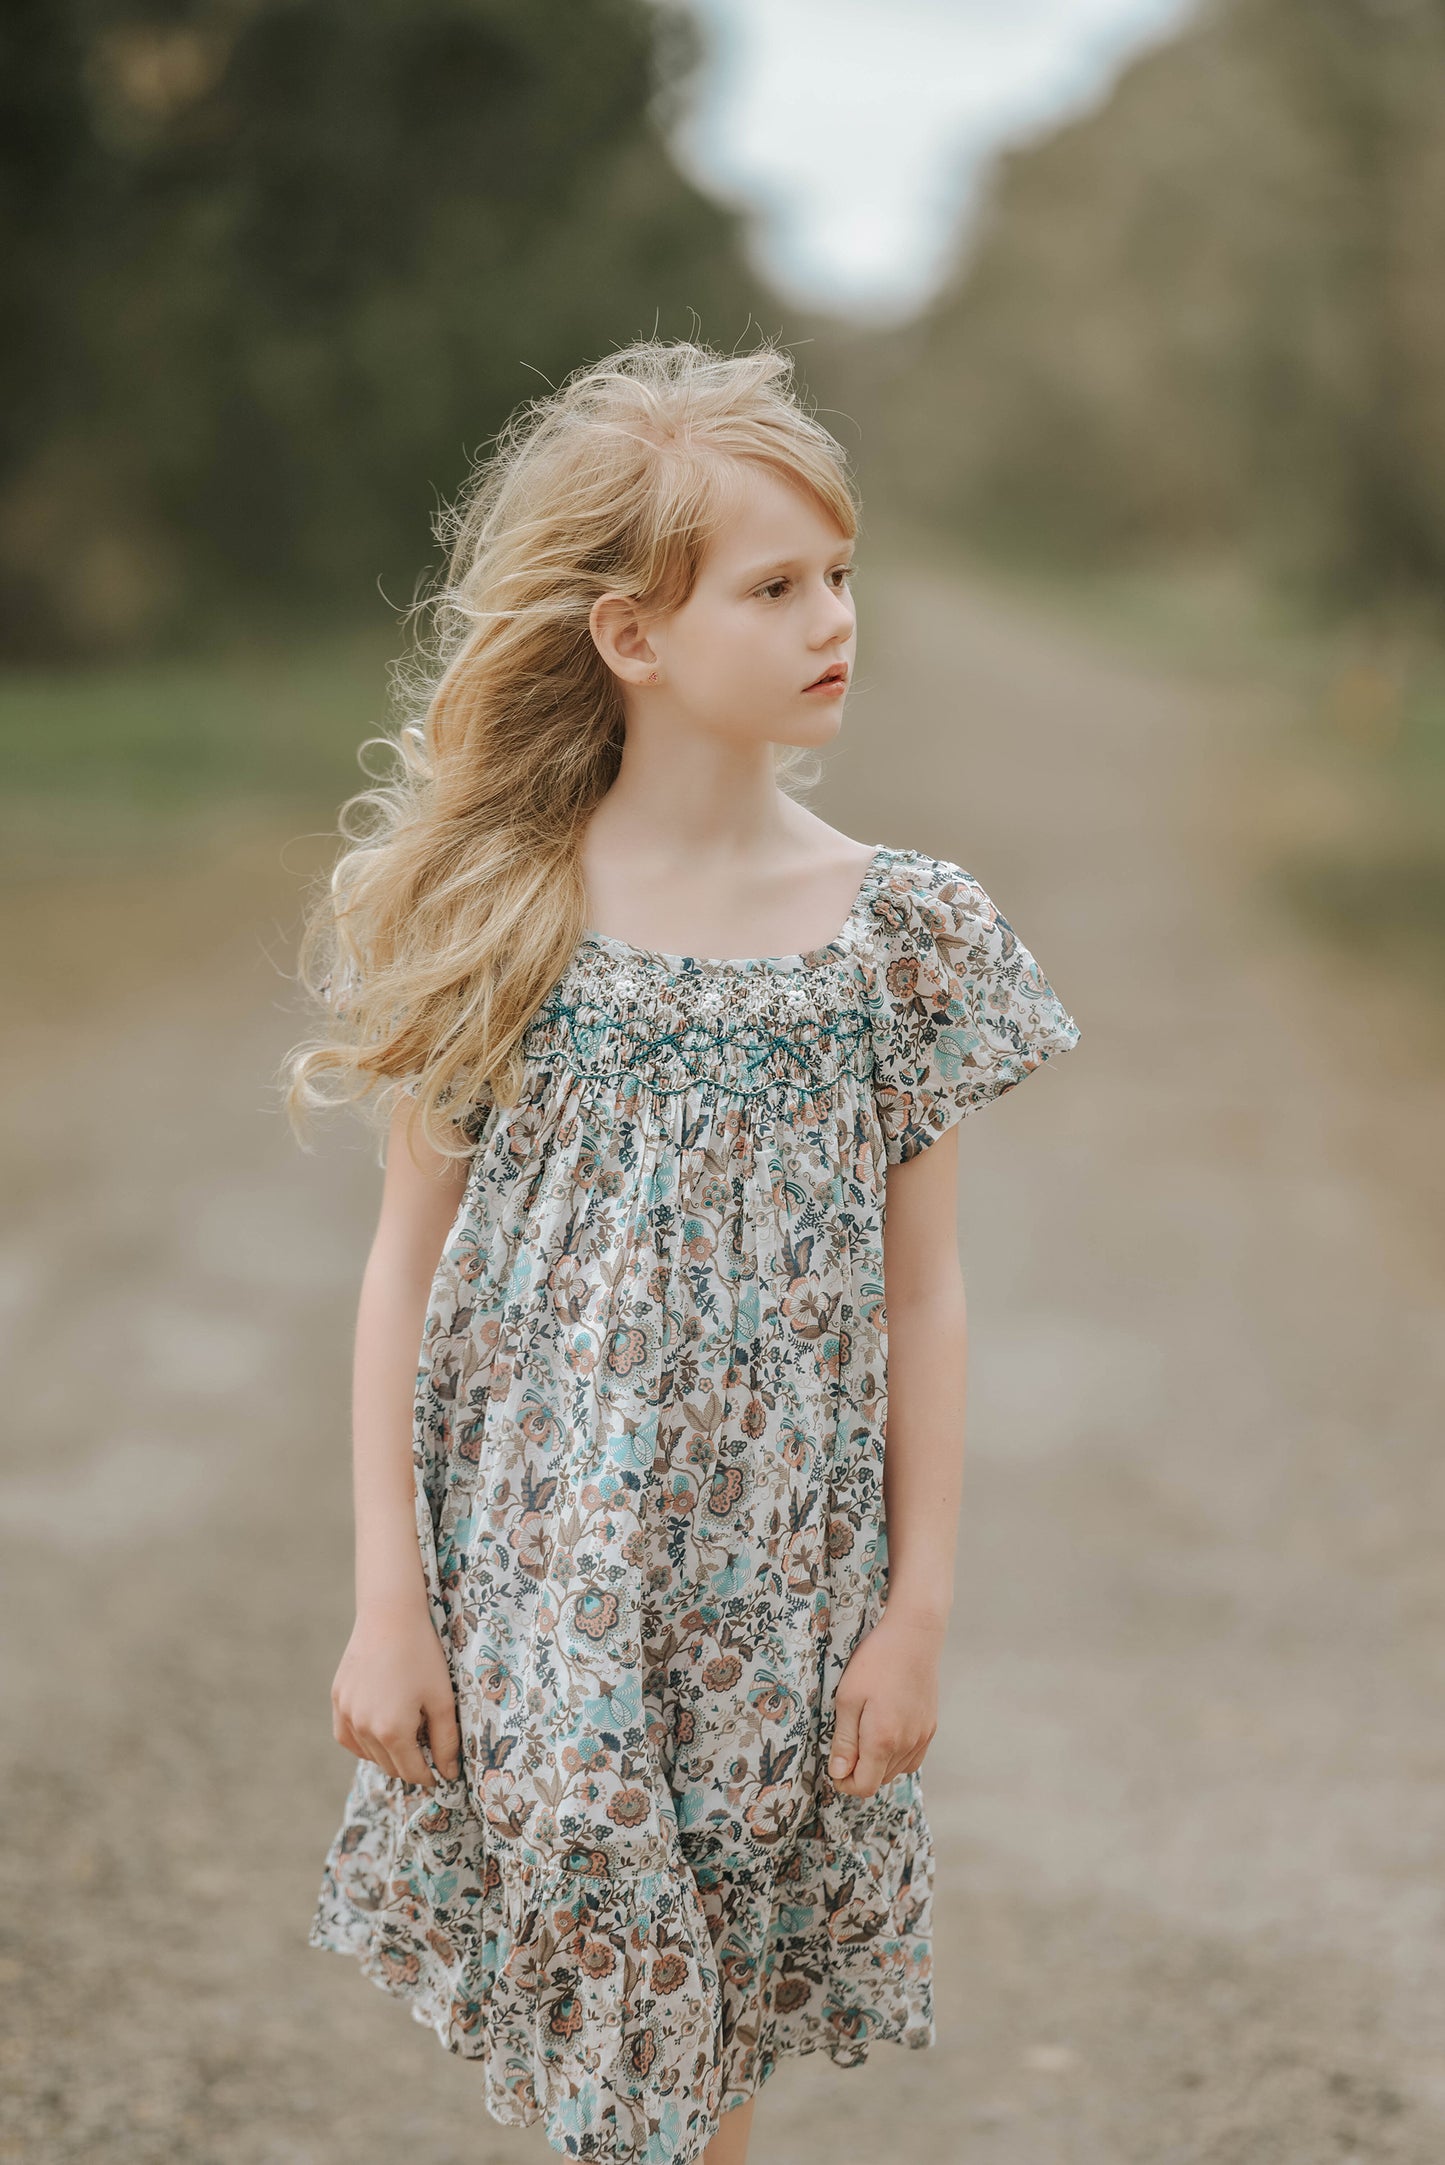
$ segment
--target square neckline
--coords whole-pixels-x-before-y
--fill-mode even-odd
[[[838,934],[827,943],[809,950],[768,956],[720,957],[690,955],[640,947],[619,937],[589,930],[583,932],[578,945],[636,962],[659,964],[677,974],[705,972],[788,972],[814,968],[848,951],[853,927],[886,865],[898,854],[888,845],[876,846]]]

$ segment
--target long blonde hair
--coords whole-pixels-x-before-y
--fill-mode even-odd
[[[346,799],[336,823],[347,844],[306,909],[296,975],[322,1006],[323,1033],[292,1049],[282,1063],[285,1111],[299,1140],[302,1110],[355,1103],[381,1081],[373,1110],[384,1124],[405,1092],[429,1142],[446,1155],[474,1149],[476,1108],[515,1103],[522,1084],[521,1036],[587,928],[579,838],[619,771],[626,719],[618,682],[593,643],[588,615],[599,594],[625,592],[648,614],[666,615],[689,599],[711,538],[734,504],[747,461],[767,467],[811,494],[852,541],[860,515],[843,447],[800,403],[790,354],[768,343],[730,357],[693,342],[645,340],[616,350],[515,411],[434,529],[449,553],[442,584],[415,609],[431,612],[432,634],[392,676],[406,713],[395,732],[367,739],[397,756],[397,774]],[[790,747],[776,758],[780,784],[813,754]]]

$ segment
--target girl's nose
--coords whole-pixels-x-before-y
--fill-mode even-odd
[[[828,597],[829,606],[825,608],[824,618],[828,636],[834,636],[839,625],[851,630],[854,619],[854,613],[846,593],[834,590]]]

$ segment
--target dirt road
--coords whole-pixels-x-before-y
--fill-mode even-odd
[[[757,2114],[757,2165],[1196,2165],[1437,2165],[1445,2155],[1445,1458],[1445,1243],[1421,1169],[1438,1153],[1442,1023],[1403,983],[1323,956],[1260,902],[1251,808],[1270,705],[1176,683],[953,579],[897,574],[866,589],[860,679],[817,808],[861,839],[930,847],[973,870],[1034,949],[1084,1032],[1078,1050],[964,1127],[962,1234],[972,1316],[968,1484],[945,1722],[925,1772],[939,1855],[937,2052],[878,2051],[859,2072],[808,2059],[779,2070]],[[328,1687],[351,1620],[346,1402],[353,1309],[380,1177],[358,1130],[320,1130],[315,1158],[297,1153],[269,1085],[296,1023],[284,967],[307,844],[238,823],[173,873],[118,874],[6,904],[9,1437],[0,1502],[10,1629],[6,1633],[5,2075],[16,2100],[0,2155],[58,2165],[505,2165],[555,2154],[485,2116],[478,2079],[352,1966],[305,1945],[319,1871],[352,1764],[330,1739]]]

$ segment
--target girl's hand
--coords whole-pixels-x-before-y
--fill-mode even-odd
[[[836,1692],[834,1733],[828,1765],[829,1776],[841,1794],[868,1797],[901,1774],[918,1771],[937,1728],[939,1663],[944,1639],[943,1626],[890,1615],[886,1608],[881,1620],[856,1646]]]
[[[426,1606],[409,1606],[359,1612],[331,1690],[335,1741],[359,1758],[372,1760],[387,1774],[430,1789],[435,1785],[419,1745],[423,1724],[436,1768],[450,1780],[460,1771],[460,1734],[449,1662]]]

